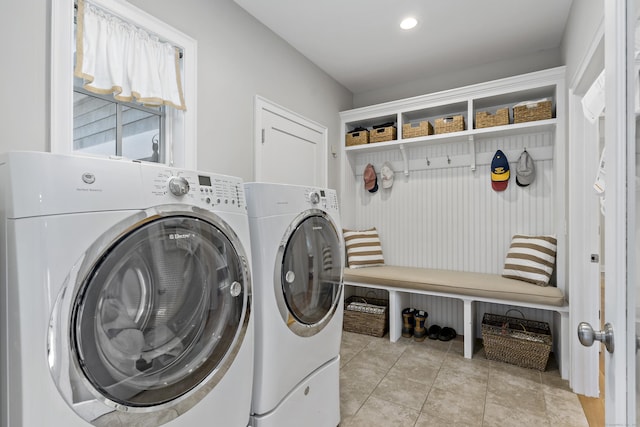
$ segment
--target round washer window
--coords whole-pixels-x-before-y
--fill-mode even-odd
[[[81,286],[72,315],[72,340],[80,367],[92,386],[108,399],[126,406],[142,407],[162,404],[183,395],[205,379],[220,363],[233,345],[243,317],[245,296],[244,270],[242,262],[228,237],[218,228],[205,220],[184,216],[173,216],[153,220],[132,231],[118,241],[96,264]]]
[[[316,325],[324,320],[334,312],[336,305],[340,303],[342,270],[341,253],[341,243],[332,224],[324,216],[314,215],[306,218],[295,228],[288,240],[282,259],[281,283],[285,301],[289,311],[299,323],[306,325]]]

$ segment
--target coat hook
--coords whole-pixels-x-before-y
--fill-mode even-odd
[[[451,160],[448,154],[447,155],[447,163],[450,164],[451,164]]]
[[[430,161],[428,157],[426,157],[427,166],[430,166]]]

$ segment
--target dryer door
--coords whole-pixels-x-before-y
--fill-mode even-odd
[[[304,212],[292,223],[280,245],[276,266],[275,291],[280,311],[289,328],[301,336],[312,336],[321,331],[328,323],[336,312],[337,307],[342,303],[342,281],[343,259],[341,235],[328,215],[324,211],[314,209]]]
[[[59,382],[58,387],[73,408],[77,402],[88,400],[78,388],[78,383],[104,406],[120,410],[120,418],[131,412],[152,412],[175,404],[202,383],[212,388],[222,377],[232,361],[244,336],[249,317],[250,297],[250,281],[245,253],[236,235],[220,218],[209,212],[152,212],[133,226],[118,224],[119,234],[114,240],[108,233],[106,243],[96,242],[97,249],[85,259],[76,276],[69,279],[75,291],[70,293],[68,308],[63,294],[51,329],[59,332],[52,345],[62,353],[68,347],[71,386]],[[52,372],[57,380],[65,377],[57,366],[51,365]],[[68,315],[68,346],[64,342],[65,320]],[[207,393],[195,393],[197,402]],[[185,403],[189,408],[196,402]]]

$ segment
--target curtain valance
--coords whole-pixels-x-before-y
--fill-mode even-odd
[[[157,37],[130,23],[126,22],[85,0],[78,0],[78,8],[75,76],[85,79],[84,88],[95,93],[106,94],[112,93],[117,100],[134,101],[153,106],[168,105],[184,111],[185,107],[182,89],[179,62],[179,50],[169,43],[161,41]]]

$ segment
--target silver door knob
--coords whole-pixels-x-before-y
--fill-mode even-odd
[[[610,323],[605,323],[603,331],[594,331],[591,325],[586,322],[581,322],[578,326],[577,332],[580,343],[585,346],[588,347],[592,346],[595,341],[599,341],[603,343],[608,352],[613,353],[614,349],[614,341],[613,328]]]

